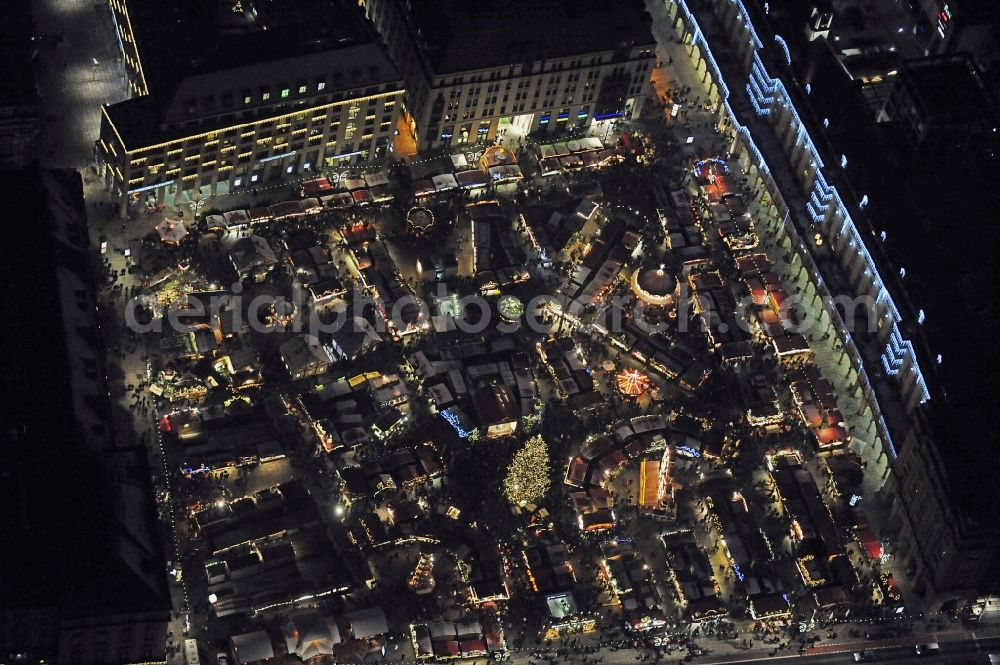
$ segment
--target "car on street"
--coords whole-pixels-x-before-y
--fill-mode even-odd
[[[216,656],[218,665],[229,665],[229,661],[228,656],[225,652],[219,652]]]
[[[922,643],[915,645],[915,651],[916,655],[921,656],[938,653],[939,649],[939,645],[935,642],[929,643]]]
[[[855,651],[853,654],[854,663],[871,662],[875,662],[875,655],[874,650],[870,649],[865,649],[860,651]]]

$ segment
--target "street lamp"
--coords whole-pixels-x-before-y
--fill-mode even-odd
[[[190,201],[189,205],[193,213],[197,215],[198,211],[205,205],[205,199],[197,199]]]

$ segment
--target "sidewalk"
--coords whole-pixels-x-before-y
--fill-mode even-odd
[[[57,47],[40,52],[37,78],[43,106],[46,110],[40,148],[40,159],[43,165],[83,169],[93,161],[94,143],[98,137],[101,117],[101,105],[119,102],[127,98],[119,52],[109,7],[104,3],[96,3],[92,0],[39,0],[30,4],[38,33],[62,35],[62,41]]]
[[[781,648],[754,638],[754,646],[749,648],[743,646],[742,640],[754,636],[744,631],[734,640],[718,640],[712,636],[700,637],[696,641],[704,655],[686,659],[687,648],[675,649],[660,660],[669,663],[681,659],[697,664],[719,665],[836,654],[848,654],[865,649],[883,649],[913,646],[918,643],[940,641],[979,640],[1000,636],[1000,629],[996,626],[970,629],[960,624],[933,625],[919,621],[910,632],[899,637],[882,640],[867,640],[863,637],[866,631],[879,628],[866,623],[840,624],[833,626],[838,637],[831,640],[826,638],[826,630],[819,631],[819,641],[799,652],[799,641],[782,635],[781,642],[788,646]],[[641,653],[651,653],[652,649],[619,648],[614,650],[605,647],[586,657],[589,662],[604,663],[635,663]],[[512,662],[519,663],[538,662],[530,654],[535,651],[553,654],[566,646],[554,645],[548,649],[528,648],[512,653]],[[583,656],[570,650],[562,659],[570,662]],[[593,645],[600,636],[581,640],[579,646]],[[850,629],[858,630],[861,637],[849,637]]]
[[[141,286],[141,275],[126,273],[116,280],[122,289],[102,288],[99,292],[99,299],[108,317],[111,328],[105,331],[105,343],[112,336],[118,336],[114,346],[106,349],[108,368],[118,368],[120,378],[112,391],[112,416],[119,443],[145,443],[149,454],[150,467],[157,480],[155,490],[166,493],[172,504],[164,508],[171,521],[160,521],[164,537],[164,555],[174,568],[179,566],[173,509],[173,492],[167,482],[171,472],[167,465],[167,455],[158,425],[158,410],[153,399],[143,386],[147,377],[145,339],[130,340],[125,330],[123,314],[129,288]],[[184,583],[169,577],[168,584],[171,593],[173,613],[168,629],[168,645],[172,639],[175,646],[186,630],[185,609],[188,605]],[[118,242],[112,241],[104,258],[110,262],[112,271],[118,271],[128,266]],[[168,663],[183,663],[183,652],[168,654]],[[90,210],[91,219],[95,219],[95,212]]]
[[[689,47],[679,43],[674,35],[670,32],[662,2],[650,1],[647,5],[653,17],[653,32],[658,44],[656,54],[660,67],[654,69],[651,76],[652,83],[660,102],[667,96],[672,103],[680,103],[680,97],[684,99],[677,116],[666,120],[666,127],[672,131],[679,146],[687,146],[687,137],[693,137],[692,149],[695,155],[704,156],[723,152],[727,142],[725,136],[714,130],[716,113],[705,109],[704,102],[708,99],[709,87],[690,64]],[[675,98],[668,97],[667,92],[671,90],[690,89],[688,93]],[[649,100],[647,104],[657,106],[656,116],[658,120],[663,117],[656,100]],[[672,107],[668,106],[665,112],[670,113]]]

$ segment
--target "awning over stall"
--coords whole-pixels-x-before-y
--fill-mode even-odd
[[[489,182],[489,177],[481,171],[477,170],[470,170],[456,173],[455,177],[460,186],[467,189],[481,188],[487,186]]]
[[[436,191],[434,183],[431,179],[421,179],[412,181],[411,186],[414,196],[419,197],[423,197],[432,194]]]
[[[518,166],[513,165],[509,166],[501,166],[491,167],[489,170],[491,178],[495,182],[503,182],[515,180],[519,180],[523,178],[522,172]]]
[[[432,181],[434,185],[435,190],[439,192],[452,190],[458,188],[458,183],[454,175],[450,174],[440,174],[432,177]]]

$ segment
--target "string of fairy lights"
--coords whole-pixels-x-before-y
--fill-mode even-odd
[[[173,543],[174,571],[181,570],[180,584],[183,600],[183,604],[179,611],[184,617],[186,631],[190,631],[189,607],[191,607],[188,590],[187,579],[183,574],[182,564],[180,557],[182,551],[176,516],[174,495],[168,468],[166,451],[164,445],[163,428],[159,426],[158,408],[153,414],[154,424],[162,469],[166,508],[169,515],[170,533]],[[147,361],[147,380],[151,380],[151,366]],[[178,579],[175,571],[174,578]]]

